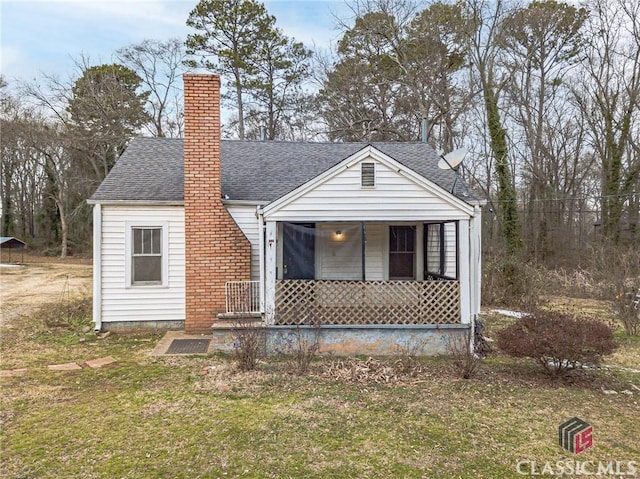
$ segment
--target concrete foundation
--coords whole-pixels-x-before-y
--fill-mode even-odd
[[[250,329],[249,334],[262,334],[268,355],[286,353],[299,341],[312,341],[317,337],[319,341],[321,354],[332,354],[340,356],[366,355],[379,356],[389,356],[406,354],[425,355],[451,354],[450,343],[465,338],[470,328],[469,324],[449,324],[447,325],[374,325],[352,326],[322,326],[321,328],[305,326],[256,326]],[[214,326],[213,333],[212,349],[216,351],[232,352],[238,335],[243,332],[233,326]]]
[[[109,331],[123,333],[141,331],[163,331],[184,330],[185,326],[184,321],[121,321],[119,322],[103,322],[101,326],[101,331]]]

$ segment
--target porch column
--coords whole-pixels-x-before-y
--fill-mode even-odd
[[[481,210],[480,206],[476,205],[474,207],[474,216],[471,223],[471,229],[470,233],[471,237],[471,255],[470,259],[472,272],[471,277],[472,301],[471,314],[474,316],[480,313],[481,303]]]
[[[461,311],[461,323],[468,324],[471,322],[471,312],[470,269],[470,236],[471,232],[469,219],[459,221],[459,271]]]
[[[259,234],[258,238],[259,246],[259,289],[260,313],[265,314],[265,227],[262,207],[258,206],[256,213],[258,221],[258,228]]]
[[[93,313],[94,329],[101,332],[102,326],[102,276],[101,272],[102,262],[102,215],[101,204],[98,203],[93,206],[93,290]]]
[[[415,253],[416,260],[415,275],[415,281],[424,281],[425,276],[424,273],[424,265],[425,261],[424,257],[425,251],[425,242],[424,223],[420,223],[416,225]]]
[[[275,294],[276,276],[277,254],[277,223],[274,221],[266,221],[265,263],[265,318],[266,324],[274,324],[275,320]]]

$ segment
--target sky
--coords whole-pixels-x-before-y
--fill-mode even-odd
[[[77,73],[75,63],[82,57],[89,58],[91,65],[113,62],[113,53],[119,48],[148,39],[166,40],[170,38],[184,38],[194,31],[185,25],[188,15],[198,0],[0,0],[0,57],[1,73],[10,85],[41,78],[43,74],[56,76],[62,80],[74,78]],[[268,11],[277,18],[277,24],[287,36],[295,38],[313,49],[325,49],[337,41],[339,34],[335,27],[335,16],[348,19],[349,11],[342,0],[266,0],[265,4]]]

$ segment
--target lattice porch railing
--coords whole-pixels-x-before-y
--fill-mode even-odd
[[[275,310],[275,324],[280,325],[307,324],[345,325],[380,324],[447,324],[460,322],[460,286],[458,281],[336,281],[314,280],[277,280],[276,285]]]

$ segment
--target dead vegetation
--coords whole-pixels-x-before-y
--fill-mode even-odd
[[[240,371],[250,371],[256,369],[259,360],[266,355],[265,345],[266,337],[265,333],[260,323],[250,319],[238,319],[234,325],[234,334],[233,353]]]
[[[321,334],[321,324],[317,323],[313,323],[306,327],[299,325],[292,331],[286,334],[282,341],[284,345],[277,353],[285,357],[289,365],[288,370],[297,375],[304,375],[308,372],[312,362],[319,352],[321,345],[320,332]]]
[[[447,344],[447,350],[450,356],[455,370],[460,377],[464,379],[472,379],[477,373],[482,364],[482,358],[480,355],[480,350],[486,350],[486,346],[479,344],[474,344],[474,333],[469,329],[466,333],[461,336],[451,337]]]
[[[66,477],[184,477],[186,463],[190,477],[441,477],[445,475],[480,478],[511,477],[523,451],[536,457],[551,457],[558,452],[554,442],[558,421],[575,414],[576,403],[587,420],[599,426],[599,444],[607,447],[612,456],[626,458],[638,433],[637,404],[640,375],[613,367],[639,360],[640,344],[633,337],[612,357],[607,357],[602,370],[580,370],[565,378],[549,378],[529,361],[490,354],[471,379],[461,379],[454,357],[423,357],[424,344],[413,340],[389,358],[313,356],[306,373],[298,376],[291,368],[294,357],[255,358],[255,369],[242,371],[232,356],[153,357],[148,354],[158,336],[133,337],[114,334],[100,341],[73,319],[83,308],[82,301],[71,303],[60,305],[61,288],[57,289],[50,308],[11,319],[10,341],[18,343],[3,351],[2,366],[31,368],[25,376],[1,378],[3,390],[0,415],[2,447],[0,467],[7,477],[58,477],[63,470]],[[119,360],[113,368],[54,373],[47,371],[46,364],[81,360],[99,356],[112,356]],[[547,305],[588,309],[593,314],[606,314],[608,306],[604,301],[553,297]],[[489,316],[488,334],[515,320]],[[514,434],[514,426],[527,425],[527,434]],[[48,316],[57,307],[60,320]]]
[[[613,335],[613,330],[601,321],[579,317],[556,311],[540,310],[530,313],[497,333],[497,347],[508,355],[518,358],[533,358],[550,376],[562,376],[575,369],[587,365],[591,367],[599,365],[604,356],[612,354],[618,347]]]

